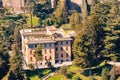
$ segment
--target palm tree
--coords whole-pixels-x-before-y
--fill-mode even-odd
[[[37,45],[36,49],[35,50],[34,55],[36,59],[36,68],[38,72],[39,77],[40,75],[40,74],[38,70],[38,66],[37,62],[40,61],[42,61],[42,46],[41,45]]]

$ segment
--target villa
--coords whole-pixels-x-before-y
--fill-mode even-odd
[[[24,59],[26,66],[28,66],[30,64],[36,64],[36,58],[34,56],[35,49],[39,43],[42,47],[42,50],[43,60],[38,62],[37,65],[38,63],[39,68],[43,68],[47,67],[46,64],[47,66],[46,60],[48,60],[49,59],[51,64],[55,67],[58,67],[64,65],[62,64],[69,65],[70,65],[72,60],[71,58],[72,56],[72,52],[71,45],[72,47],[73,38],[75,34],[73,30],[64,29],[60,28],[56,28],[53,26],[48,26],[45,28],[28,29],[24,29],[20,30],[20,32],[22,40],[22,51]]]

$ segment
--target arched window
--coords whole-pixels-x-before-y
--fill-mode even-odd
[[[56,46],[55,50],[58,51],[58,48]]]
[[[47,60],[47,56],[45,56],[45,60]]]
[[[63,54],[61,54],[61,57],[63,57]]]
[[[61,51],[63,51],[63,47],[61,47]]]
[[[31,56],[30,59],[31,63],[33,61]]]
[[[51,55],[49,59],[52,60],[52,59]]]
[[[66,53],[66,57],[69,57],[69,55],[70,54]]]

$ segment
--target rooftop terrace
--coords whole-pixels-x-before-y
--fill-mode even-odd
[[[50,43],[58,41],[72,40],[71,36],[70,38],[71,34],[74,34],[74,32],[75,31],[71,30],[66,29],[68,30],[65,29],[65,30],[61,28],[56,28],[53,26],[47,26],[46,28],[42,28],[28,29],[22,29],[20,32],[22,36],[26,36],[27,42],[27,44],[31,44],[35,43],[33,44],[42,43]]]

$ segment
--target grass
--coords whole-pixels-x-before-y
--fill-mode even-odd
[[[58,74],[54,76],[52,76],[47,80],[61,80],[62,78],[66,78],[62,80],[74,80],[75,77],[78,76],[81,78],[79,79],[85,80],[89,80],[89,68],[82,69],[82,68],[72,65],[73,66],[69,66],[67,69],[67,73],[69,73],[69,75],[67,75],[67,78],[63,76]],[[91,67],[92,75],[92,77],[93,75],[96,80],[101,80],[101,77],[100,77],[102,69],[105,67],[110,68],[110,66],[105,63],[107,62],[103,61],[102,63],[97,66]]]
[[[35,16],[34,15],[32,19],[33,25],[34,26],[38,26],[39,24],[39,18]],[[31,21],[30,16],[29,14],[25,15],[27,16],[27,25],[30,26],[31,25]]]
[[[39,80],[41,79],[37,76],[33,76],[35,77],[30,77],[30,80]]]
[[[68,80],[65,76],[61,75],[53,75],[55,76],[51,76],[48,80]]]

